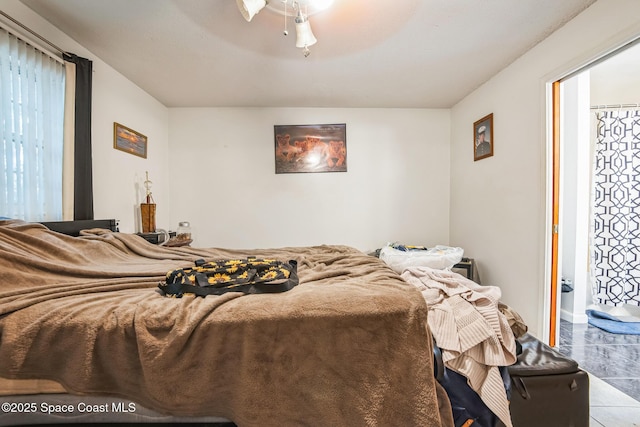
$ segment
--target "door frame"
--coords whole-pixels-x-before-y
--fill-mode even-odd
[[[558,270],[559,258],[559,222],[560,200],[560,126],[561,119],[560,110],[560,90],[561,80],[556,80],[551,85],[551,168],[552,172],[551,181],[551,229],[550,244],[551,258],[550,262],[549,309],[548,340],[550,346],[556,346],[558,325],[559,310],[558,299],[558,280],[559,274]]]
[[[559,228],[560,197],[561,127],[561,83],[566,80],[616,55],[640,42],[640,25],[636,25],[617,35],[617,43],[610,39],[606,46],[601,46],[579,64],[562,74],[556,73],[547,77],[545,86],[546,96],[545,110],[547,120],[546,137],[547,143],[546,172],[546,186],[547,190],[545,214],[546,220],[545,228],[544,299],[544,312],[542,338],[552,347],[558,344],[559,319],[560,311],[559,300],[560,296],[558,282],[560,273],[558,269],[560,254],[559,240],[562,232]]]

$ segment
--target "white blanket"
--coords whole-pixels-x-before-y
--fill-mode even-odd
[[[442,350],[444,363],[447,367],[465,376],[470,386],[476,391],[483,401],[500,419],[508,427],[512,426],[507,396],[498,366],[508,366],[516,362],[516,351],[515,338],[506,318],[498,309],[498,303],[501,296],[500,288],[493,286],[481,286],[459,274],[444,270],[437,270],[426,267],[416,267],[405,270],[401,277],[421,291],[429,307],[428,323],[437,344]]]

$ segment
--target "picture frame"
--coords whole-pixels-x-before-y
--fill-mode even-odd
[[[274,125],[275,169],[276,174],[293,173],[342,172],[347,172],[347,155],[346,124],[336,124],[294,125]]]
[[[147,137],[144,135],[124,125],[114,122],[114,148],[142,158],[147,158]]]
[[[493,113],[492,113],[474,122],[473,127],[473,149],[474,161],[476,161],[493,156],[494,150],[493,119]]]

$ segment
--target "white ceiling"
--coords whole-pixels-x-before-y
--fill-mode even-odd
[[[265,8],[249,22],[244,21],[234,0],[21,0],[28,6],[168,107],[362,107],[449,108],[591,4],[596,0],[335,0],[332,8],[312,16],[310,21],[318,43],[311,47],[311,55],[306,59],[295,45],[293,23],[289,22],[290,35],[283,36],[283,17]]]

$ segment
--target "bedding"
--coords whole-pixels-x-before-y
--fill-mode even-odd
[[[342,425],[357,426],[453,426],[449,401],[434,377],[432,339],[427,326],[427,306],[421,294],[378,259],[346,246],[234,250],[215,248],[169,248],[152,245],[139,236],[96,229],[84,231],[79,238],[63,235],[39,225],[13,220],[0,222],[0,378],[50,380],[62,385],[69,395],[126,398],[144,407],[174,417],[225,417],[240,426]],[[232,292],[217,296],[168,298],[157,287],[170,269],[191,266],[196,259],[229,259],[249,256],[297,261],[300,284],[284,293],[247,295]],[[113,414],[105,413],[98,420],[108,422]]]
[[[508,318],[500,310],[501,290],[495,286],[482,286],[458,274],[445,270],[439,270],[427,267],[412,267],[405,270],[401,277],[421,291],[429,308],[428,324],[442,353],[445,366],[466,377],[468,383],[477,393],[490,410],[499,417],[506,427],[512,427],[508,401],[502,376],[498,368],[514,364],[516,360],[516,346],[515,335]]]

